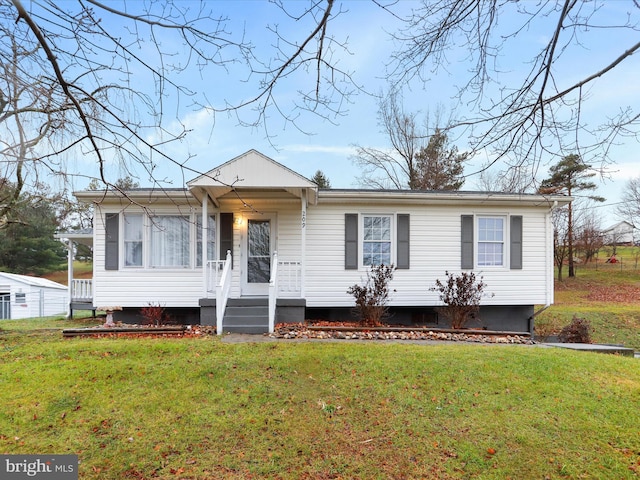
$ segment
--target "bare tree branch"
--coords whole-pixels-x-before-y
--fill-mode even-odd
[[[620,135],[638,135],[638,116],[622,108],[619,114],[602,125],[588,124],[582,109],[588,102],[587,88],[596,88],[595,81],[611,74],[624,63],[629,61],[640,49],[640,42],[634,42],[611,60],[603,65],[587,62],[581,65],[581,72],[568,76],[563,70],[575,51],[589,49],[589,37],[601,30],[635,33],[640,32],[640,10],[636,1],[626,17],[611,17],[610,3],[600,1],[582,2],[576,0],[529,2],[516,2],[509,0],[483,0],[475,2],[463,0],[426,1],[405,20],[407,26],[393,36],[401,44],[389,65],[390,81],[406,85],[415,80],[425,82],[448,67],[450,56],[458,60],[465,54],[470,66],[469,74],[458,90],[460,105],[471,111],[449,127],[469,136],[472,150],[491,152],[494,164],[515,157],[521,158],[531,172],[537,171],[539,162],[551,156],[561,156],[573,152],[596,158],[603,164],[612,161],[608,156],[611,147]],[[544,33],[549,30],[548,41],[533,55],[507,50],[533,31]],[[528,73],[514,81],[517,72],[507,72],[500,66],[502,58],[519,59],[522,67],[529,65]],[[566,85],[576,74],[580,77]],[[529,51],[536,52],[530,43]]]

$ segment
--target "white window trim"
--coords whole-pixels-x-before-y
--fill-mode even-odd
[[[396,213],[362,212],[359,214],[358,237],[358,264],[360,270],[366,270],[370,268],[370,265],[365,265],[364,260],[364,246],[365,242],[364,237],[365,230],[364,225],[364,217],[386,217],[390,218],[390,263],[396,265],[397,243]]]
[[[510,232],[509,230],[510,220],[509,214],[505,213],[481,213],[474,215],[474,264],[476,269],[489,270],[509,270],[509,264]],[[499,243],[497,242],[480,242],[479,227],[480,219],[485,219],[487,218],[498,218],[503,220],[503,240],[502,265],[481,265],[479,262],[479,249],[478,247],[480,243]]]

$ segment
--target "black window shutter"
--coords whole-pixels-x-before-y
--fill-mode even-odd
[[[358,214],[345,214],[345,269],[358,269]]]
[[[226,259],[227,251],[230,250],[233,254],[233,213],[220,213],[220,252],[219,259],[222,260]],[[232,258],[232,267],[233,265],[233,256]]]
[[[410,269],[410,227],[409,214],[397,214],[397,263],[396,267],[399,269]]]
[[[473,269],[474,265],[473,246],[473,241],[474,219],[473,215],[461,215],[461,269]]]
[[[118,270],[119,266],[119,213],[107,213],[105,216],[105,270]]]
[[[522,260],[522,216],[510,216],[510,269],[523,269]]]

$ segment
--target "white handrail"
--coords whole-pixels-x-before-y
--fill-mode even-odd
[[[226,258],[223,262],[223,268],[219,280],[216,285],[216,331],[218,335],[222,334],[223,320],[229,295],[231,283],[231,269],[232,259],[231,252],[229,249],[227,252]]]
[[[71,300],[89,300],[93,298],[92,279],[73,279],[71,286]]]
[[[271,263],[271,275],[269,283],[269,296],[268,311],[269,329],[269,333],[274,333],[275,321],[276,306],[278,287],[278,260],[277,251],[274,251]]]
[[[224,267],[225,260],[208,260],[206,266],[207,270],[206,279],[206,293],[208,298],[211,298],[215,296],[216,288],[218,284],[220,279],[220,275]]]

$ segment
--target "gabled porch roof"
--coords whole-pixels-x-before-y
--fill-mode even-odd
[[[316,204],[318,188],[316,184],[283,165],[253,149],[187,182],[188,189],[200,202],[206,192],[214,203],[218,204],[218,199],[226,194],[235,190],[245,191],[249,190],[272,191],[285,191],[299,198],[306,198],[307,204]]]
[[[70,240],[79,244],[83,244],[92,247],[93,245],[93,228],[84,229],[75,231],[62,232],[54,234],[54,238],[61,240]]]

